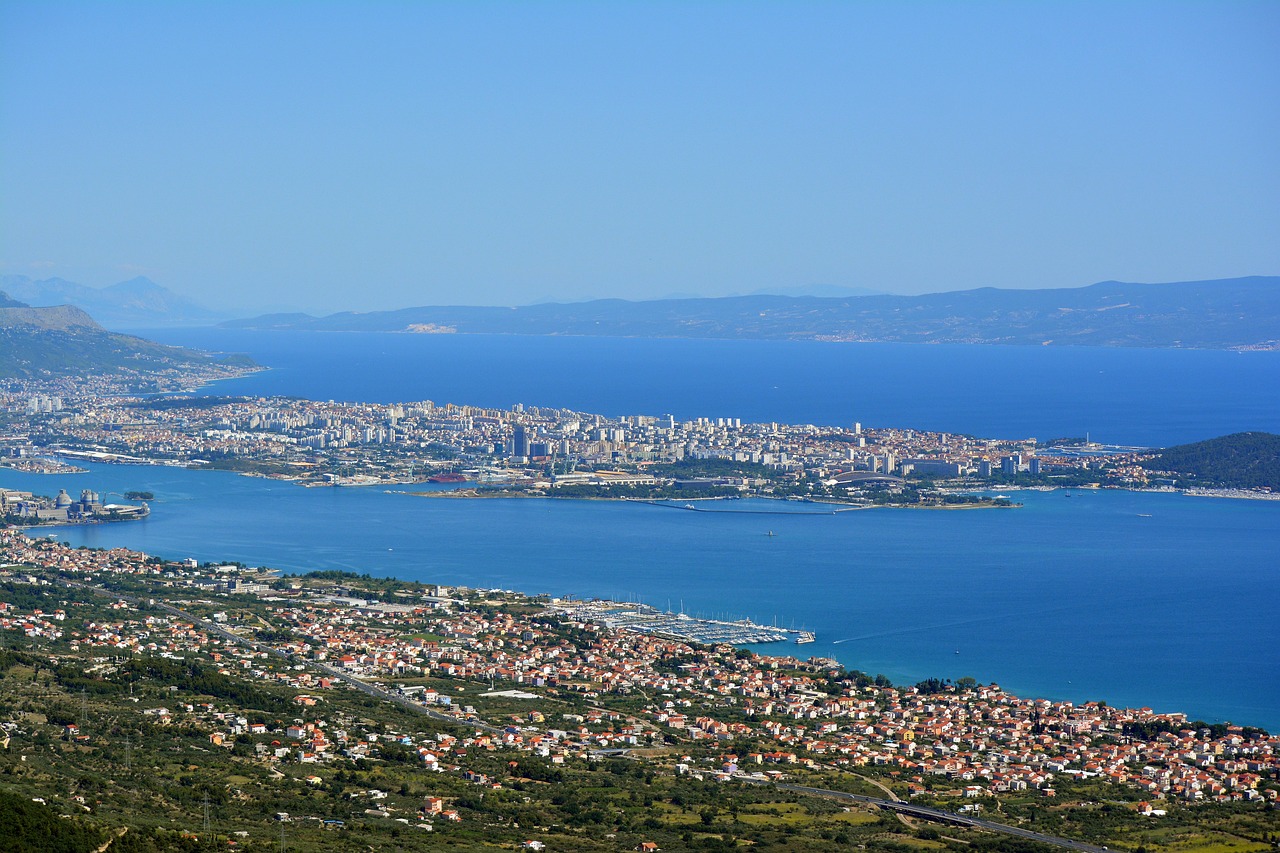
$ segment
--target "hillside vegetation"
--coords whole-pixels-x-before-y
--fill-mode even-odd
[[[1280,435],[1261,432],[1244,432],[1194,443],[1166,448],[1156,457],[1143,463],[1147,470],[1169,472],[1177,475],[1181,485],[1219,486],[1233,488],[1280,488]]]
[[[85,376],[95,374],[122,374],[143,377],[218,366],[234,362],[180,347],[166,346],[134,336],[109,332],[83,311],[73,306],[30,307],[0,292],[0,379],[40,379],[64,376]],[[253,362],[240,359],[235,363],[250,367]]]

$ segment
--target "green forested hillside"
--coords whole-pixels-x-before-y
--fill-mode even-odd
[[[43,851],[47,853],[83,853],[98,848],[107,836],[103,830],[76,820],[65,819],[48,806],[33,801],[32,797],[17,795],[0,789],[0,853],[25,853],[29,851]]]
[[[1261,432],[1244,432],[1195,443],[1166,448],[1159,455],[1143,464],[1148,470],[1174,472],[1189,485],[1214,485],[1238,488],[1280,488],[1280,435]]]

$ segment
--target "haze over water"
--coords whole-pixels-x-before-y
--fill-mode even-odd
[[[748,617],[816,630],[817,644],[761,646],[766,653],[832,656],[858,669],[908,683],[932,676],[994,681],[1019,694],[1137,706],[1280,729],[1280,627],[1271,603],[1280,599],[1280,503],[1118,492],[1017,492],[1020,509],[969,511],[879,510],[815,516],[691,512],[615,502],[540,500],[433,500],[367,489],[309,489],[222,473],[148,467],[94,466],[91,475],[44,477],[0,470],[0,485],[52,493],[57,487],[155,491],[152,517],[141,523],[58,529],[58,538],[91,546],[125,545],[171,558],[227,559],[297,571],[337,568],[419,580],[586,596],[631,597],[708,616]],[[446,336],[282,334],[189,330],[165,333],[170,341],[248,352],[280,369],[218,385],[211,393],[287,393],[321,399],[432,400],[485,405],[558,405],[607,414],[655,414],[927,428],[1008,437],[1083,434],[1118,443],[1164,444],[1245,429],[1280,429],[1272,388],[1280,387],[1280,354],[1165,351]],[[776,510],[774,502],[742,501],[735,508]]]

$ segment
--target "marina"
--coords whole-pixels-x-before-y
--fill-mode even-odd
[[[605,600],[575,601],[553,600],[550,611],[609,629],[617,629],[709,645],[720,644],[744,645],[793,641],[798,644],[812,643],[816,638],[813,632],[757,624],[748,619],[732,621],[700,618],[681,613],[662,611],[645,604]]]

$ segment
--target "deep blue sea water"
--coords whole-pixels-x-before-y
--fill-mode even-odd
[[[1108,443],[1165,446],[1246,430],[1280,431],[1280,353],[1073,347],[1026,347],[471,335],[418,335],[378,333],[255,332],[214,329],[146,331],[156,341],[248,353],[275,370],[214,385],[214,393],[299,395],[307,398],[388,402],[422,400],[507,408],[518,402],[610,415],[671,413],[679,417],[737,417],[746,421],[907,427],[1000,438],[1089,436]]]
[[[635,598],[709,616],[749,617],[816,630],[819,642],[805,647],[775,643],[761,651],[827,656],[898,682],[970,675],[1024,694],[1153,708],[1280,729],[1280,503],[1109,491],[1021,492],[1022,509],[970,511],[873,510],[820,516],[694,512],[636,504],[533,499],[457,500],[420,498],[376,488],[309,489],[224,473],[138,466],[93,466],[90,475],[38,476],[0,469],[0,486],[52,493],[58,488],[156,492],[151,519],[135,523],[58,529],[58,537],[79,546],[125,545],[172,558],[226,559],[296,571],[338,568],[404,578],[551,593]],[[613,414],[654,413],[917,427],[1000,436],[1092,434],[1117,443],[1165,444],[1246,429],[1280,430],[1279,354],[554,338],[238,333],[187,330],[164,335],[169,341],[249,352],[278,370],[216,385],[216,393],[285,393],[324,399],[418,399],[506,406],[518,401]],[[739,500],[735,509],[772,509],[775,504]]]

